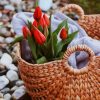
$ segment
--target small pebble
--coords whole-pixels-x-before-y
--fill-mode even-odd
[[[9,64],[9,65],[5,67],[9,70],[19,71],[18,70],[18,68],[13,64]]]
[[[15,38],[10,37],[6,38],[5,41],[6,43],[10,43],[15,40],[13,39]]]
[[[4,100],[11,100],[11,95],[8,93],[4,95]]]
[[[9,84],[9,80],[7,79],[5,75],[1,76],[0,77],[0,90],[2,90],[5,86]]]
[[[0,100],[1,100],[2,97],[3,99],[3,93],[0,92]]]
[[[0,43],[4,43],[4,39],[6,39],[4,37],[0,36]]]
[[[4,94],[5,94],[9,92],[10,92],[10,88],[5,88],[0,91]]]
[[[10,5],[5,5],[4,8],[5,9],[12,11],[13,11],[15,10],[14,6],[9,4]]]
[[[8,79],[12,82],[18,80],[19,78],[17,72],[13,71],[14,70],[9,70],[6,75]]]
[[[24,96],[26,92],[25,88],[20,87],[16,90],[15,91],[12,95],[12,98],[16,100],[17,100]]]
[[[21,86],[25,83],[21,80],[19,80],[16,82],[16,86]]]
[[[11,88],[12,93],[13,92],[20,87],[16,86],[15,86]]]
[[[5,66],[1,64],[0,65],[0,70],[4,70],[5,68]]]
[[[13,59],[12,58],[8,53],[4,53],[1,58],[0,61],[0,63],[6,66],[12,63]]]

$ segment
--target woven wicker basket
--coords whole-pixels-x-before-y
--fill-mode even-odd
[[[18,59],[19,69],[21,76],[21,77],[25,83],[25,85],[27,89],[28,92],[32,98],[32,100],[100,100],[100,61],[100,57],[96,57],[91,49],[85,45],[77,45],[79,46],[72,47],[67,50],[64,55],[63,59],[50,62],[43,64],[31,64],[23,60],[20,55],[20,47],[18,47],[17,57]],[[86,51],[89,55],[89,61],[87,65],[84,68],[80,69],[74,69],[70,66],[69,66],[68,62],[67,62],[70,55],[76,51]],[[88,21],[88,17],[91,17],[87,15],[85,20],[83,19],[79,21],[79,23],[87,28],[85,25],[87,25],[87,24],[83,22],[88,22],[88,25],[92,26],[91,25],[91,21]],[[93,36],[92,33],[96,35],[96,29],[99,29],[96,27],[95,26],[95,24],[99,27],[98,24],[99,24],[98,22],[94,24],[93,25],[95,27],[93,31],[92,32],[90,36]],[[89,30],[87,29],[88,34],[90,31],[91,33],[91,27],[87,27],[90,28]],[[96,16],[96,17],[93,16],[94,19],[99,18],[100,20],[100,17]],[[97,35],[98,39],[100,39],[100,35],[99,38]],[[100,29],[97,31],[100,32]]]
[[[83,10],[79,5],[73,4],[69,4],[59,10],[62,12],[67,12],[65,11],[70,12],[75,12],[80,16],[80,20],[78,21],[79,23],[85,30],[88,34],[90,36],[93,38],[100,40],[100,14],[90,15],[84,15],[84,11]]]

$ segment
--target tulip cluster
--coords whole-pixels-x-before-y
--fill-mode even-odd
[[[36,64],[37,63],[42,63],[53,60],[58,59],[60,59],[65,51],[67,47],[67,46],[73,39],[77,33],[78,31],[75,32],[69,35],[68,34],[68,28],[69,30],[67,20],[62,21],[61,24],[59,24],[58,28],[53,32],[51,32],[51,16],[49,19],[48,16],[45,14],[43,14],[40,8],[41,7],[36,7],[36,8],[33,15],[34,20],[33,22],[29,22],[28,20],[28,24],[22,28],[24,38],[28,41],[30,48],[32,52],[33,58]],[[61,41],[58,41],[58,37],[57,39],[58,34],[60,34]]]

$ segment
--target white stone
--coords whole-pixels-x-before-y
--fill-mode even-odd
[[[0,33],[3,34],[7,34],[7,29],[3,27],[1,28],[0,29]]]
[[[8,93],[4,95],[4,100],[11,100],[11,95]]]
[[[13,11],[15,10],[14,6],[10,5],[5,5],[4,8],[5,9]]]
[[[11,90],[12,92],[19,88],[18,86],[15,86],[11,88]]]
[[[6,5],[9,4],[8,0],[0,0],[0,4],[2,5]]]
[[[39,0],[39,4],[40,8],[44,11],[48,11],[52,6],[53,2],[52,0]]]
[[[4,88],[5,86],[9,84],[9,80],[7,79],[5,75],[1,76],[0,77],[0,90]]]
[[[5,67],[9,70],[19,71],[18,70],[18,69],[14,64],[10,64]]]
[[[2,17],[2,13],[0,11],[0,19]]]
[[[2,97],[3,99],[3,93],[0,92],[0,100],[1,100]]]
[[[4,39],[6,39],[4,37],[0,36],[0,43],[4,43]]]
[[[0,61],[0,63],[6,66],[12,63],[12,61],[13,61],[11,56],[7,53],[4,53],[1,58]]]
[[[9,80],[11,81],[15,81],[19,79],[17,72],[13,71],[14,70],[9,70],[6,75]]]
[[[6,43],[10,43],[15,40],[13,39],[15,38],[10,37],[6,38],[5,41]]]
[[[23,1],[21,0],[10,0],[10,2],[15,4],[19,4]]]
[[[25,83],[21,80],[18,80],[16,83],[17,86],[20,86],[24,84]]]
[[[21,87],[20,87],[16,90],[15,91],[12,95],[12,98],[16,100],[20,99],[21,97],[25,95],[26,91],[26,89]]]
[[[0,48],[0,57],[2,57],[3,53]]]

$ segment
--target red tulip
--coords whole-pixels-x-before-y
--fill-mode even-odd
[[[47,26],[51,25],[50,24],[49,18],[45,15],[47,14],[44,14],[43,17]]]
[[[33,34],[35,39],[37,43],[41,45],[46,41],[46,37],[36,28],[33,26],[31,30],[32,34]]]
[[[40,7],[36,7],[35,11],[34,12],[34,19],[38,20],[36,21],[40,20],[41,16],[42,18],[42,12]]]
[[[46,25],[45,21],[43,17],[42,16],[39,22],[39,24],[43,29]]]
[[[27,28],[29,27],[23,26],[22,29],[23,34],[24,38],[27,38],[28,34],[32,35],[31,34],[31,33],[29,29]]]
[[[38,27],[38,22],[35,20],[34,19],[33,25],[36,27]]]
[[[67,30],[64,28],[63,28],[60,33],[60,38],[63,40],[67,38],[67,34],[68,34]]]

